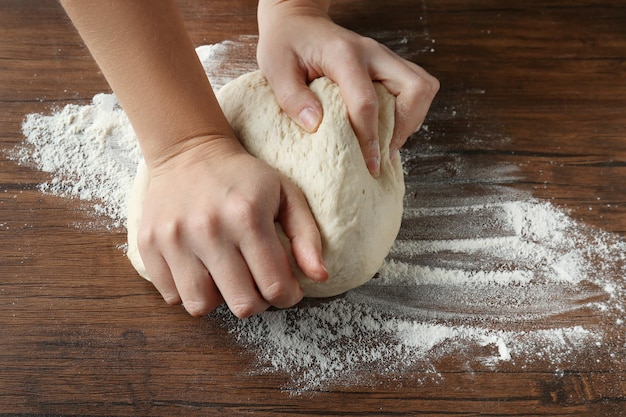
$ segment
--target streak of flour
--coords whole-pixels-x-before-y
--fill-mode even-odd
[[[623,283],[626,243],[613,235],[582,226],[551,205],[501,187],[491,187],[480,198],[456,195],[407,201],[403,230],[378,275],[369,283],[338,298],[327,300],[305,300],[298,308],[267,312],[245,320],[237,320],[223,307],[209,317],[229,329],[237,340],[257,355],[256,372],[284,373],[290,379],[285,388],[297,391],[323,389],[328,385],[364,382],[373,373],[394,377],[415,371],[438,376],[436,361],[447,356],[466,357],[466,367],[511,365],[530,366],[535,362],[548,362],[557,372],[583,355],[598,355],[616,363],[623,360],[618,351],[624,340],[605,340],[602,322],[623,328],[626,290]],[[48,115],[28,114],[22,129],[27,140],[10,155],[19,162],[50,173],[52,180],[40,186],[42,192],[88,200],[96,214],[108,217],[112,228],[125,223],[126,196],[141,156],[133,130],[113,95],[99,94],[86,106],[69,105]],[[197,51],[215,89],[241,74],[257,69],[254,60],[255,37],[243,37],[236,40],[200,47]],[[456,173],[491,180],[514,173],[515,167],[504,165],[497,167],[472,166],[466,161],[456,159],[450,163]],[[578,324],[557,319],[562,313],[583,312],[601,325]],[[410,161],[434,161],[440,170],[436,151],[402,155]],[[423,194],[410,188],[420,181],[407,182],[410,194]]]

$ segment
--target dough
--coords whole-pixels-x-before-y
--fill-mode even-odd
[[[399,230],[403,211],[404,182],[402,164],[397,157],[392,163],[389,159],[388,148],[394,125],[395,98],[379,83],[375,85],[380,104],[379,119],[379,132],[382,152],[380,177],[374,178],[369,174],[356,137],[349,121],[346,109],[337,86],[327,78],[318,78],[309,87],[321,100],[324,111],[323,121],[315,133],[307,133],[281,111],[265,78],[258,71],[241,76],[224,86],[217,94],[220,105],[238,137],[250,153],[274,166],[300,187],[307,199],[322,236],[323,254],[329,278],[325,283],[316,283],[308,278],[299,270],[292,256],[288,239],[277,223],[277,229],[290,257],[294,274],[299,281],[306,297],[327,297],[337,295],[363,284],[373,277],[387,256]],[[140,275],[149,279],[137,248],[137,233],[141,220],[143,199],[148,185],[148,170],[142,162],[139,167],[129,202],[128,223],[128,255],[133,265]]]

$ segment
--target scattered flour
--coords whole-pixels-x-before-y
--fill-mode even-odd
[[[473,166],[461,156],[445,165],[436,159],[442,154],[431,148],[403,153],[407,174],[419,188],[413,194],[409,180],[407,194],[421,197],[407,199],[403,229],[384,266],[371,282],[338,298],[326,300],[306,300],[297,308],[267,312],[245,320],[237,320],[223,307],[208,317],[228,329],[241,344],[254,352],[258,359],[254,372],[283,372],[289,379],[287,389],[314,390],[337,384],[366,383],[371,373],[394,376],[426,371],[437,376],[436,361],[451,355],[464,360],[466,369],[506,365],[528,366],[536,361],[548,363],[559,373],[582,353],[612,361],[616,369],[623,369],[624,332],[603,333],[603,324],[624,327],[626,289],[624,282],[626,244],[616,236],[581,225],[553,206],[502,187],[484,187],[481,198],[454,193],[438,198],[442,185],[440,176],[444,168],[467,180],[477,179],[476,184],[496,183],[516,169],[505,164],[498,167]],[[69,105],[48,115],[28,114],[22,129],[27,140],[10,155],[18,162],[51,173],[50,181],[40,186],[41,191],[90,201],[96,214],[108,217],[113,228],[125,224],[126,196],[141,156],[132,128],[113,95],[99,93],[89,105]],[[243,38],[198,48],[198,54],[215,88],[246,72],[254,70],[254,37]],[[427,161],[434,161],[437,168],[416,178],[411,166],[423,167]],[[562,321],[558,315],[575,311],[581,322]]]
[[[94,202],[95,213],[112,218],[114,227],[122,226],[126,211],[126,197],[140,157],[140,152],[134,132],[125,114],[119,106],[116,98],[110,94],[97,94],[90,105],[68,105],[51,115],[29,114],[23,124],[23,132],[27,139],[26,144],[11,155],[22,163],[52,174],[50,181],[39,186],[40,191],[66,197],[76,197]]]
[[[373,280],[340,298],[320,304],[305,301],[298,309],[274,311],[240,321],[230,319],[224,309],[216,313],[243,344],[255,350],[265,371],[281,371],[294,375],[292,385],[303,390],[323,388],[327,383],[350,380],[354,382],[369,373],[390,374],[394,372],[431,369],[436,360],[447,355],[475,359],[475,364],[492,368],[503,362],[517,364],[541,361],[557,368],[574,361],[580,352],[616,359],[610,352],[597,353],[599,346],[612,346],[619,351],[624,344],[624,339],[603,344],[602,326],[593,325],[593,320],[609,323],[622,323],[624,312],[624,243],[615,237],[579,224],[549,204],[528,198],[490,206],[501,215],[503,237],[453,239],[442,241],[398,240],[387,261]],[[556,320],[559,315],[573,312],[587,314],[591,319],[584,325]],[[514,236],[507,236],[512,229],[519,233]],[[408,211],[407,216],[415,216],[415,211]],[[442,263],[435,268],[429,262]]]

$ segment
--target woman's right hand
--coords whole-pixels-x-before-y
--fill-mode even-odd
[[[320,234],[303,194],[292,182],[262,161],[250,156],[233,138],[212,138],[152,168],[138,239],[139,250],[149,276],[166,301],[171,304],[182,304],[191,315],[198,316],[210,312],[224,301],[236,316],[242,318],[261,312],[271,306],[282,308],[290,307],[302,300],[302,291],[292,273],[286,253],[277,236],[275,221],[280,222],[284,231],[291,241],[293,254],[301,270],[314,281],[324,281],[328,276],[323,265]]]

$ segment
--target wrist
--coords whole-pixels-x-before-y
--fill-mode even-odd
[[[330,0],[259,0],[259,7],[275,6],[280,5],[290,7],[303,7],[320,10],[326,13],[328,12],[331,2]]]
[[[331,2],[330,0],[259,0],[258,5],[258,18],[259,28],[262,28],[264,22],[273,20],[273,17],[283,16],[287,17],[297,15],[302,16],[323,17],[328,18],[328,14]]]
[[[194,149],[199,149],[214,141],[220,141],[224,138],[229,138],[238,143],[229,124],[211,91],[197,91],[196,94],[171,95],[162,101],[158,109],[146,106],[138,111],[127,111],[137,134],[144,159],[151,168],[162,164]],[[144,104],[148,101],[142,98],[138,104]]]
[[[177,142],[177,144],[160,153],[154,158],[145,158],[146,163],[152,176],[158,176],[164,173],[172,171],[179,167],[186,169],[195,164],[201,164],[207,166],[214,166],[217,162],[222,161],[233,156],[247,153],[239,141],[232,135],[203,135],[186,138]]]

